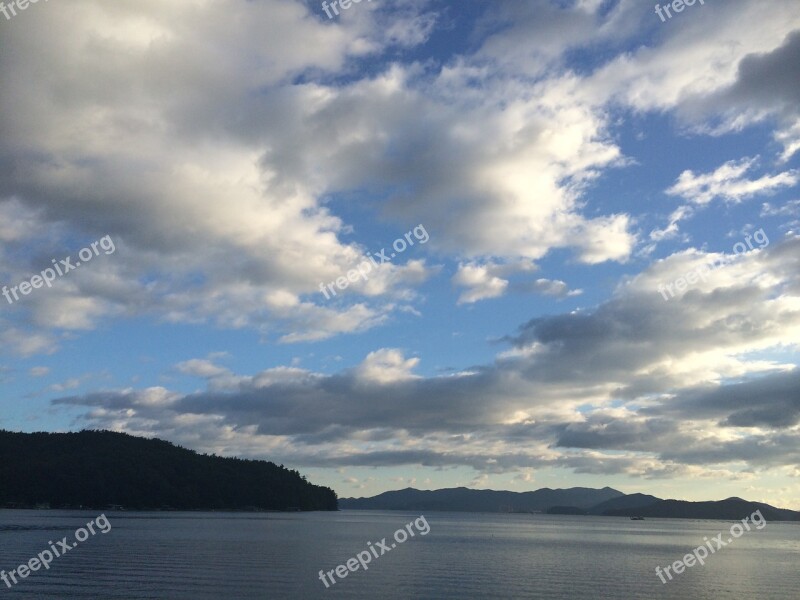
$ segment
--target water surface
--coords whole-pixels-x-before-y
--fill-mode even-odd
[[[608,599],[741,599],[796,600],[800,595],[800,524],[771,522],[763,529],[751,531],[709,557],[705,566],[694,566],[665,585],[655,574],[655,567],[669,565],[720,532],[727,536],[731,522],[654,519],[635,521],[621,518],[426,512],[431,531],[424,537],[417,534],[386,554],[326,589],[317,573],[331,570],[385,537],[391,543],[394,532],[421,515],[412,512],[346,511],[335,513],[147,513],[107,511],[111,532],[95,535],[10,589],[0,582],[0,599],[199,599],[338,598],[391,600],[403,598],[460,599],[475,598]],[[0,510],[0,569],[12,570],[66,536],[74,542],[74,531],[96,517],[95,512]]]

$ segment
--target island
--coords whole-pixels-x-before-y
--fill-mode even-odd
[[[178,510],[333,511],[338,509],[338,498],[332,489],[312,484],[297,472],[267,461],[224,457],[199,453],[159,439],[150,439],[108,431],[83,431],[75,433],[20,433],[0,430],[0,508],[78,508],[130,510]]]

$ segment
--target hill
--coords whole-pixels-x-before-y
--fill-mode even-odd
[[[566,506],[588,509],[597,504],[623,495],[623,493],[608,487],[601,489],[584,488],[556,489],[545,488],[530,492],[518,492],[470,489],[461,487],[429,491],[419,490],[411,488],[383,493],[371,498],[349,498],[340,500],[340,507],[344,509],[432,511],[430,510],[482,512],[520,512],[545,511],[554,506]]]
[[[718,501],[694,502],[675,500],[661,500],[645,507],[623,508],[608,510],[603,513],[609,516],[633,516],[638,515],[646,517],[667,518],[741,520],[759,510],[766,521],[800,521],[800,512],[777,508],[767,504],[747,501],[736,497]]]
[[[638,493],[633,494],[625,495],[599,504],[591,508],[588,512],[589,514],[600,515],[608,514],[608,511],[630,509],[632,515],[636,515],[640,514],[637,510],[661,501],[661,499],[654,496]]]
[[[469,489],[461,487],[429,491],[410,488],[386,492],[370,498],[346,498],[339,501],[341,509],[380,510],[503,512],[543,512],[556,515],[638,516],[660,518],[672,518],[738,520],[750,515],[758,509],[767,521],[800,521],[800,512],[777,508],[770,505],[733,498],[721,501],[699,502],[660,499],[654,496],[638,493],[626,495],[609,487],[600,489],[586,488],[553,489],[545,488],[530,492],[519,492]]]
[[[219,510],[242,509],[277,510],[337,510],[337,498],[333,490],[311,484],[297,472],[269,462],[203,455],[158,439],[148,439],[106,431],[83,431],[79,433],[19,433],[0,431],[0,506],[28,507],[48,503],[52,508],[71,507],[104,508],[114,504],[133,509],[198,509]]]

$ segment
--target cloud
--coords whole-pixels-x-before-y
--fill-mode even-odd
[[[628,214],[584,215],[582,200],[599,171],[625,163],[600,110],[580,97],[581,81],[567,76],[521,86],[511,63],[501,72],[480,65],[501,59],[489,40],[481,57],[457,57],[440,66],[388,61],[368,77],[355,77],[358,60],[382,58],[398,46],[410,49],[426,42],[438,17],[426,3],[352,11],[333,24],[313,16],[299,3],[276,0],[222,7],[212,2],[179,0],[166,9],[151,2],[111,5],[97,0],[77,0],[68,7],[54,6],[8,31],[0,43],[4,81],[0,104],[26,108],[0,114],[0,209],[20,225],[0,230],[30,259],[5,264],[14,279],[75,248],[75,240],[111,235],[119,248],[112,261],[94,264],[33,299],[13,317],[22,326],[42,330],[88,330],[105,320],[140,315],[173,322],[256,329],[285,343],[316,341],[380,326],[419,299],[413,290],[438,271],[422,255],[382,267],[331,305],[319,294],[319,283],[333,281],[355,265],[367,250],[328,200],[345,195],[364,194],[370,211],[391,223],[423,222],[431,232],[431,250],[464,261],[533,261],[563,247],[587,264],[626,260],[635,242]],[[573,11],[547,10],[547,19],[577,21],[587,32],[600,6],[583,3]],[[504,17],[514,22],[516,7],[506,3]],[[70,31],[70,36],[52,36],[53,29]],[[495,293],[482,289],[465,299]],[[476,95],[475,77],[486,91]]]
[[[674,238],[679,234],[679,223],[693,216],[694,212],[693,208],[689,206],[680,206],[669,216],[669,224],[663,229],[654,229],[650,234],[650,239],[656,242]]]
[[[52,354],[56,352],[58,348],[57,341],[54,336],[42,333],[33,333],[29,331],[25,331],[12,326],[8,326],[0,319],[0,326],[5,326],[4,328],[0,327],[0,347],[4,353],[11,354],[16,354],[20,356],[25,357],[41,354]]]
[[[512,478],[511,483],[513,485],[528,485],[534,483],[535,481],[534,473],[529,469],[517,474]]]
[[[800,238],[794,237],[723,262],[707,280],[666,303],[657,291],[657,283],[716,256],[693,250],[662,260],[620,285],[613,298],[595,308],[533,319],[506,338],[513,348],[491,363],[443,376],[425,377],[412,374],[420,362],[396,349],[382,349],[369,354],[359,366],[328,375],[292,367],[274,367],[250,376],[237,374],[226,389],[212,387],[216,377],[229,375],[202,361],[187,361],[183,370],[205,374],[211,387],[188,395],[159,388],[115,390],[55,399],[54,406],[84,407],[83,422],[91,426],[146,432],[210,450],[276,458],[305,466],[469,466],[484,474],[557,466],[583,473],[619,473],[654,478],[685,476],[733,477],[744,468],[776,468],[796,463],[797,454],[789,443],[797,437],[799,383],[795,366],[760,356],[781,349],[796,349],[800,333],[800,280]]]
[[[762,217],[777,216],[783,216],[787,217],[796,216],[800,216],[800,200],[794,200],[785,203],[780,206],[774,206],[769,203],[763,203],[760,215]]]
[[[800,31],[792,31],[783,41],[782,45],[770,52],[748,54],[739,64],[735,83],[724,94],[731,102],[742,103],[756,103],[771,105],[778,109],[795,111],[800,103],[800,91],[793,82],[800,79]]]
[[[656,414],[691,414],[696,418],[709,418],[720,419],[725,425],[738,428],[759,427],[782,429],[791,428],[800,422],[800,369],[793,369],[787,372],[770,375],[754,380],[719,387],[715,386],[684,390],[667,404],[644,412]]]
[[[455,285],[470,288],[461,294],[458,300],[458,304],[471,303],[486,299],[499,297],[503,295],[508,287],[509,281],[490,274],[493,267],[489,265],[461,264],[452,280]]]
[[[684,171],[673,186],[666,191],[667,194],[682,197],[695,204],[704,205],[716,199],[732,202],[739,202],[760,195],[771,195],[781,188],[795,186],[800,180],[800,171],[793,170],[771,175],[766,175],[756,180],[746,179],[745,174],[752,169],[756,162],[756,158],[746,158],[739,161],[729,161],[710,174],[696,174],[690,170]]]
[[[723,122],[717,127],[718,132],[741,129],[748,123],[774,118],[780,126],[774,137],[785,148],[780,158],[785,163],[800,149],[800,93],[794,83],[800,76],[800,31],[793,31],[786,36],[781,45],[769,52],[750,53],[739,62],[735,80],[731,85],[709,97],[695,101],[702,109],[692,108],[696,111],[708,111],[712,105],[722,114]]]
[[[19,21],[0,38],[0,243],[0,270],[9,281],[20,281],[98,237],[111,234],[118,248],[112,260],[99,261],[3,313],[0,336],[4,351],[27,356],[56,351],[59,342],[108,320],[144,316],[155,321],[251,330],[278,343],[317,342],[382,326],[401,313],[419,314],[423,284],[454,264],[459,303],[469,304],[514,293],[563,297],[580,293],[543,270],[563,255],[583,268],[630,261],[641,220],[599,186],[603,176],[631,165],[618,124],[630,114],[672,118],[693,133],[723,135],[761,122],[779,143],[780,160],[789,160],[799,147],[796,80],[800,6],[793,1],[764,6],[745,0],[710,3],[674,28],[661,26],[650,7],[634,0],[561,2],[501,0],[486,9],[458,53],[439,57],[433,26],[451,17],[430,2],[364,3],[332,23],[294,0],[265,0],[224,5],[206,0],[116,2],[73,0]],[[53,407],[78,415],[77,424],[162,437],[209,452],[271,458],[306,466],[471,466],[482,484],[489,475],[554,467],[586,473],[652,477],[741,477],[746,470],[797,465],[796,382],[782,356],[797,349],[800,241],[792,234],[762,250],[729,258],[692,249],[659,260],[622,282],[604,303],[530,319],[503,339],[509,345],[492,360],[441,376],[422,375],[427,357],[377,343],[362,351],[363,360],[332,373],[278,364],[247,374],[221,365],[223,356],[196,357],[169,368],[166,375],[199,378],[199,390],[158,387],[100,389],[56,398]],[[759,169],[755,158],[744,158],[707,173],[686,170],[668,190],[683,203],[649,239],[654,243],[679,236],[681,223],[712,202],[736,203],[798,184],[796,170]],[[423,222],[431,239],[328,301],[318,289],[358,264],[376,241],[353,223],[355,212],[396,236]],[[657,287],[711,261],[721,263],[710,276],[665,303]],[[749,393],[758,404],[740,404]]]
[[[568,286],[564,281],[558,280],[552,280],[541,278],[531,282],[519,284],[516,288],[522,290],[528,290],[548,296],[559,298],[563,298],[569,296],[575,296],[580,295],[583,291],[579,289],[574,290],[570,290]]]
[[[775,139],[784,146],[784,150],[781,157],[781,162],[788,162],[800,149],[800,118],[792,124],[788,125],[781,130],[775,133]]]
[[[583,0],[572,3],[553,3],[542,0],[520,3],[513,0],[497,0],[482,18],[478,29],[489,33],[477,54],[479,59],[500,65],[503,69],[534,77],[565,63],[565,55],[578,47],[589,47],[614,46],[627,36],[634,34],[641,25],[641,12],[636,10],[635,3],[625,0],[614,3],[605,3],[601,0]]]
[[[78,0],[68,8],[56,6],[8,31],[1,42],[4,79],[0,99],[26,109],[0,115],[0,162],[6,175],[0,182],[0,209],[5,217],[0,236],[23,250],[16,255],[34,259],[5,264],[13,279],[41,269],[42,259],[65,255],[76,239],[111,234],[119,246],[113,261],[90,266],[27,303],[33,313],[15,312],[22,323],[43,329],[87,329],[110,317],[145,313],[174,322],[214,322],[225,327],[264,326],[283,331],[284,341],[315,339],[362,330],[382,322],[393,309],[384,306],[343,308],[306,306],[295,321],[276,309],[264,310],[263,298],[278,291],[297,296],[317,290],[318,282],[340,275],[363,251],[358,244],[337,239],[345,225],[319,202],[324,187],[286,163],[269,163],[271,149],[281,136],[282,123],[300,124],[324,91],[320,86],[290,85],[291,78],[340,70],[353,58],[379,53],[395,44],[410,45],[423,42],[432,25],[412,6],[397,12],[397,33],[385,40],[373,22],[394,17],[367,10],[358,19],[331,26],[313,18],[300,3],[272,0],[224,8],[213,3],[178,0],[167,9],[149,1],[130,5]],[[400,273],[383,284],[387,295],[421,280],[424,264],[388,266],[382,271]],[[57,101],[48,90],[68,90],[70,102]],[[51,36],[53,28],[70,31],[70,36]],[[58,235],[40,244],[55,227]],[[103,91],[94,82],[104,80]]]
[[[411,370],[420,362],[418,358],[406,359],[399,349],[382,349],[377,351],[369,353],[365,359],[355,370],[356,377],[360,380],[385,384],[407,380],[415,378]]]
[[[562,298],[581,294],[583,290],[570,290],[568,285],[564,281],[541,278],[534,280],[522,279],[518,277],[511,281],[513,276],[521,273],[526,274],[536,270],[536,265],[529,261],[521,261],[501,264],[488,262],[484,264],[472,263],[461,263],[451,281],[456,285],[467,289],[460,294],[457,304],[469,304],[488,299],[501,297],[508,291],[519,293],[532,293]]]

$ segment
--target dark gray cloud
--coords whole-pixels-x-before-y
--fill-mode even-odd
[[[678,444],[663,450],[661,454],[663,460],[681,464],[697,465],[720,464],[745,464],[750,470],[786,466],[795,466],[800,463],[800,435],[796,432],[751,435],[745,439],[729,440],[710,439],[704,440],[698,439],[692,443]]]
[[[412,373],[417,359],[405,359],[399,351],[387,349],[371,353],[360,366],[328,376],[288,367],[272,369],[250,376],[236,375],[205,360],[182,363],[181,370],[208,379],[207,390],[184,395],[159,388],[103,392],[54,400],[54,405],[88,408],[82,419],[94,426],[143,431],[201,447],[227,448],[255,456],[261,452],[306,466],[387,466],[411,464],[440,467],[468,465],[485,473],[557,465],[583,472],[636,474],[645,477],[672,477],[696,468],[735,464],[756,467],[792,465],[796,457],[796,427],[800,421],[800,372],[779,363],[747,358],[755,351],[795,344],[800,321],[794,290],[800,277],[800,239],[790,238],[720,265],[708,281],[667,302],[657,291],[657,284],[710,257],[691,252],[662,261],[620,286],[612,298],[595,309],[532,319],[506,340],[512,347],[493,363],[438,377],[417,377]]]
[[[631,414],[623,418],[601,413],[588,415],[585,421],[569,424],[562,427],[557,440],[558,446],[576,448],[599,449],[653,450],[662,447],[665,440],[670,441],[674,439],[680,430],[677,422],[666,419],[657,419],[635,420]]]
[[[700,128],[721,132],[740,129],[745,126],[771,117],[778,122],[778,129],[774,137],[784,145],[784,159],[788,160],[800,147],[800,87],[797,83],[800,79],[800,29],[796,29],[786,35],[781,44],[769,52],[749,53],[738,62],[735,81],[711,94],[696,93],[687,95],[678,112],[694,123],[703,123]],[[715,127],[709,127],[707,119],[712,114],[722,121]]]
[[[757,427],[788,428],[800,423],[800,368],[786,373],[778,373],[739,383],[717,387],[694,390],[684,390],[675,398],[657,408],[642,410],[646,414],[652,414],[680,416],[689,416],[696,419],[719,419],[723,425],[735,427]]]
[[[786,37],[783,44],[772,52],[748,55],[739,64],[736,82],[723,93],[723,97],[734,103],[752,103],[762,106],[772,106],[781,110],[787,110],[795,114],[800,106],[800,33],[799,29]]]
[[[430,247],[455,261],[531,265],[555,249],[573,250],[581,263],[628,259],[635,242],[630,215],[601,213],[583,203],[587,183],[625,160],[611,131],[610,97],[630,108],[673,108],[699,86],[719,107],[791,113],[797,105],[797,33],[776,44],[797,15],[790,2],[764,14],[763,31],[734,45],[754,9],[741,0],[710,6],[628,53],[645,17],[660,28],[650,8],[634,0],[565,2],[504,0],[488,9],[473,52],[438,65],[395,62],[364,77],[353,64],[425,42],[435,19],[425,2],[407,2],[398,10],[362,7],[333,24],[312,16],[302,3],[266,0],[225,6],[208,2],[187,13],[177,5],[75,0],[14,23],[0,39],[0,172],[0,235],[13,253],[48,262],[70,238],[113,234],[120,248],[115,261],[78,275],[54,294],[31,301],[33,321],[44,327],[89,328],[101,317],[149,312],[172,322],[214,320],[223,326],[288,331],[284,341],[318,338],[378,325],[392,309],[376,304],[352,306],[342,311],[303,300],[362,254],[362,247],[339,240],[348,226],[331,211],[330,195],[356,193],[388,222],[423,222],[431,231]],[[790,381],[782,392],[770,373],[781,367],[747,359],[748,353],[797,343],[800,239],[791,239],[720,270],[717,279],[664,303],[655,287],[682,274],[696,257],[678,256],[659,262],[598,307],[531,320],[506,339],[512,347],[495,361],[446,377],[417,377],[382,365],[327,375],[283,369],[246,376],[211,368],[206,390],[188,395],[159,388],[108,391],[57,399],[54,406],[80,412],[80,423],[165,437],[199,448],[287,458],[306,465],[466,465],[489,472],[551,464],[586,472],[670,476],[689,464],[794,460],[777,440],[789,442],[797,414]],[[562,68],[575,39],[587,50],[627,47],[598,70],[597,82]],[[724,404],[724,392],[685,399],[701,385],[748,378],[759,405]],[[2,319],[0,341],[34,354],[54,347],[52,340]],[[405,278],[396,270],[371,280],[370,299],[422,280],[431,267],[422,264]],[[564,295],[566,283],[543,279],[510,283],[509,289]],[[748,425],[772,429],[740,442],[719,441]],[[737,80],[708,80],[715,71],[736,72]],[[33,266],[2,261],[10,274]],[[710,35],[688,36],[680,32],[706,29]],[[117,37],[106,35],[110,24],[120,25]]]

